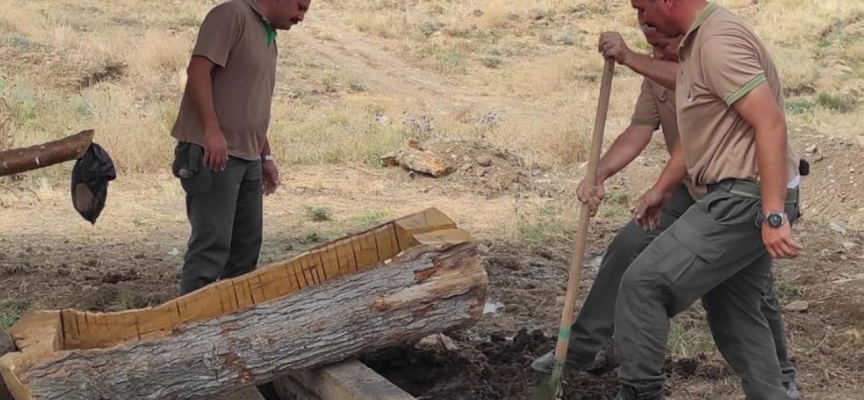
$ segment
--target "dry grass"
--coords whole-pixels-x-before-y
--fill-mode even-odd
[[[481,137],[516,150],[537,164],[549,167],[585,159],[595,112],[602,62],[593,47],[598,33],[608,29],[619,29],[636,49],[648,49],[635,27],[635,15],[628,1],[548,0],[479,1],[319,0],[314,4],[308,23],[326,43],[337,42],[343,29],[353,29],[375,47],[384,48],[424,73],[443,77],[448,87],[473,96],[473,102],[456,104],[446,94],[390,93],[364,81],[364,65],[325,66],[310,60],[316,49],[294,47],[294,31],[280,36],[282,59],[271,133],[276,154],[283,162],[301,164],[354,162],[371,163],[411,136],[427,140],[451,137]],[[171,140],[168,135],[185,81],[185,65],[200,21],[216,0],[202,2],[38,0],[24,3],[0,0],[0,56],[0,95],[9,103],[7,134],[19,147],[50,140],[88,128],[97,129],[97,140],[109,150],[122,173],[166,171],[171,158]],[[742,0],[720,0],[754,25],[773,51],[790,94],[788,107],[793,124],[806,124],[839,135],[857,131],[864,109],[854,99],[864,93],[864,21],[864,5],[858,2],[786,0],[755,4]],[[627,124],[640,77],[620,66],[615,80],[606,137],[610,140]],[[500,112],[504,122],[492,128],[479,126],[475,121],[486,112]],[[424,131],[411,122],[422,117],[434,118],[434,126]],[[36,171],[34,177],[64,176],[57,172]],[[326,14],[327,20],[317,24],[314,13]],[[334,45],[346,47],[365,45],[345,41]],[[375,68],[377,60],[367,60],[366,68]]]

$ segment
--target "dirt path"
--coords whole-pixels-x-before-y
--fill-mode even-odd
[[[437,107],[446,107],[458,104],[517,110],[534,109],[537,105],[518,99],[499,96],[481,95],[479,91],[427,70],[414,67],[378,47],[374,42],[345,24],[337,14],[324,5],[316,6],[316,12],[309,14],[301,27],[290,34],[298,41],[296,52],[310,61],[324,63],[350,73],[365,83],[371,91],[384,94],[408,96]]]

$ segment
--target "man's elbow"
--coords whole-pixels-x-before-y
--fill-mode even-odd
[[[214,65],[210,60],[203,57],[197,56],[193,56],[190,61],[189,65],[187,66],[186,73],[189,80],[194,80],[205,77],[209,78]]]

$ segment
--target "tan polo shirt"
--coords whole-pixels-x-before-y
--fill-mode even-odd
[[[669,155],[674,150],[674,146],[679,137],[679,133],[675,103],[675,92],[668,89],[647,78],[643,78],[640,93],[637,99],[631,119],[631,125],[644,125],[652,127],[655,131],[661,128]],[[704,187],[696,187],[688,177],[683,182],[693,199],[701,199],[707,192]]]
[[[675,93],[647,78],[643,78],[640,93],[637,99],[631,119],[631,124],[650,126],[656,130],[662,128],[666,145],[670,155],[673,150],[675,142],[679,135],[675,105]]]
[[[229,155],[248,160],[256,160],[260,158],[270,121],[271,105],[275,83],[276,65],[278,54],[274,30],[269,30],[254,0],[231,0],[215,7],[207,14],[200,28],[192,54],[209,58],[216,66],[212,73],[213,100],[216,114],[225,137]],[[203,146],[204,128],[192,99],[191,87],[187,84],[171,135],[180,141],[186,141]]]
[[[761,84],[768,84],[781,111],[785,113],[781,81],[771,56],[758,36],[737,17],[726,9],[714,3],[708,3],[686,34],[679,47],[679,69],[676,86],[676,99],[681,140],[685,150],[689,175],[697,185],[706,185],[730,178],[759,181],[755,142],[755,131],[731,105]],[[788,142],[788,187],[797,186],[799,158]]]

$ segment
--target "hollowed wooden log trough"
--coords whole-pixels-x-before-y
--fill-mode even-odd
[[[74,400],[187,399],[206,398],[294,374],[298,371],[324,366],[385,347],[418,340],[428,335],[472,326],[482,316],[488,280],[472,237],[434,207],[334,241],[237,278],[216,283],[155,307],[110,313],[84,312],[70,309],[27,312],[9,331],[18,350],[0,358],[0,374],[16,400]]]

